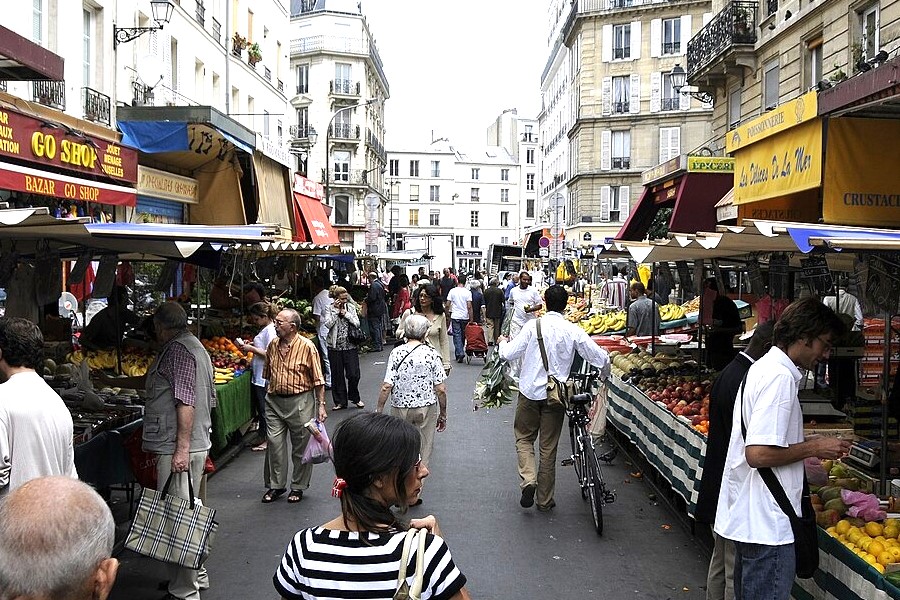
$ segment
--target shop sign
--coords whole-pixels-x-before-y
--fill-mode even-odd
[[[665,177],[686,169],[687,159],[687,155],[680,155],[669,160],[643,172],[641,176],[644,185],[661,179]]]
[[[787,130],[817,117],[817,92],[813,90],[781,105],[755,118],[741,124],[726,134],[725,147],[726,153],[731,153],[781,132]]]
[[[130,148],[99,138],[84,134],[76,135],[40,120],[7,110],[0,110],[0,155],[24,160],[46,166],[52,166],[74,171],[91,174],[133,184],[137,178],[137,152]]]
[[[770,256],[769,263],[769,284],[768,288],[770,296],[776,299],[787,298],[790,290],[789,283],[789,259],[786,253],[774,253]]]
[[[734,179],[734,202],[737,205],[781,196],[821,186],[822,176],[822,121],[817,119],[793,128],[781,135],[768,138],[736,153]]]
[[[274,142],[270,138],[256,132],[255,145],[255,150],[284,166],[291,168],[292,164],[292,157],[287,148]]]
[[[194,179],[139,165],[138,170],[138,177],[136,190],[138,194],[163,199],[184,203],[193,204],[198,203],[198,181]]]
[[[900,132],[900,122],[887,119],[856,119],[840,117],[829,120],[823,196],[823,218],[826,223],[882,227],[894,227],[900,224],[900,169],[896,169],[890,154],[884,150],[895,146]]]
[[[729,204],[717,207],[716,209],[717,217],[717,222],[720,222],[733,219],[737,219],[738,213],[738,208],[733,203],[729,203]]]
[[[322,183],[315,182],[297,173],[294,176],[293,191],[299,194],[322,201],[326,200],[325,199],[324,187]]]
[[[734,159],[729,157],[687,156],[687,171],[694,173],[734,173]]]
[[[879,309],[890,314],[896,314],[900,308],[900,253],[892,252],[881,252],[877,253],[867,253],[866,257],[867,263],[867,279],[865,289],[865,297]]]
[[[801,273],[801,277],[810,287],[813,292],[820,294],[824,294],[830,292],[833,286],[833,282],[830,269],[825,255],[814,255],[807,258],[800,259]]]
[[[460,250],[456,251],[457,257],[464,258],[482,258],[482,251]]]
[[[136,195],[133,188],[101,183],[47,172],[11,164],[0,163],[0,188],[50,197],[112,205],[136,206]]]

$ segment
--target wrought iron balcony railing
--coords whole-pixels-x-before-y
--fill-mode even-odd
[[[621,59],[630,58],[630,47],[613,47],[613,59]]]
[[[212,19],[212,36],[216,42],[221,44],[221,25],[217,19],[214,16]]]
[[[330,82],[330,93],[351,96],[360,96],[361,87],[360,82],[353,82],[349,80],[339,79],[335,79]]]
[[[385,149],[382,143],[376,135],[368,127],[366,130],[366,142],[372,150],[383,162],[387,162],[387,158]]]
[[[537,142],[537,134],[533,133],[523,133],[522,136],[522,141],[525,142]]]
[[[614,102],[612,105],[612,110],[614,114],[627,113],[629,112],[629,102]]]
[[[82,87],[82,103],[85,119],[96,122],[110,125],[110,97],[88,87]]]
[[[278,79],[276,87],[279,92],[283,93],[284,91],[284,84],[282,80]]]
[[[766,16],[772,15],[776,13],[778,9],[778,0],[767,0],[767,4],[766,5],[767,9]]]
[[[132,82],[133,94],[132,106],[146,106],[153,105],[153,89],[139,81],[136,80]]]
[[[613,169],[630,169],[630,157],[613,157],[611,160],[611,164]]]
[[[4,79],[4,81],[0,81],[0,91],[6,92],[7,90],[7,83]]]
[[[271,82],[272,78],[272,73],[270,68],[268,67],[264,67],[264,77],[267,81]]]
[[[296,87],[296,94],[298,95],[305,94],[309,93],[308,84],[304,83],[302,84],[298,84]]]
[[[359,125],[356,125],[341,123],[329,125],[329,137],[333,140],[359,140],[360,136],[360,129]]]
[[[687,73],[688,83],[692,82],[691,77],[709,65],[727,50],[737,45],[754,45],[757,40],[757,18],[758,2],[739,0],[730,3],[721,11],[689,41],[687,51]]]
[[[52,81],[42,80],[40,81],[33,81],[33,100],[41,104],[64,111],[66,107],[65,85],[65,81]]]
[[[295,139],[308,139],[311,132],[316,131],[309,125],[302,125],[297,124],[293,125],[290,125],[288,130],[290,138]]]
[[[669,98],[662,98],[661,103],[661,111],[671,111],[678,110],[680,106],[680,98],[676,97]]]
[[[681,43],[676,41],[677,42],[664,42],[662,45],[662,50],[663,54],[680,54],[681,50]]]
[[[205,26],[205,7],[202,1],[200,0],[196,1],[195,19],[201,26]]]

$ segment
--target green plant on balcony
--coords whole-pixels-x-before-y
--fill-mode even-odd
[[[235,32],[233,36],[232,41],[233,51],[239,54],[241,51],[247,47],[248,43],[247,39],[239,34],[240,33]]]
[[[254,43],[249,46],[248,53],[248,61],[251,66],[253,66],[260,61],[261,61],[262,57],[261,49],[258,43]]]
[[[833,64],[834,70],[828,78],[830,82],[837,83],[843,81],[847,79],[847,75],[840,66],[836,63]]]

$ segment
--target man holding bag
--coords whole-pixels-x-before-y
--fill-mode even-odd
[[[547,386],[550,375],[562,383],[568,379],[576,351],[586,361],[600,369],[602,380],[609,376],[610,364],[607,352],[592,341],[586,332],[563,317],[568,297],[566,290],[560,285],[553,285],[544,293],[548,312],[544,317],[528,321],[512,342],[502,335],[499,339],[500,357],[508,361],[523,358],[518,380],[519,393],[514,422],[521,494],[520,504],[524,509],[534,505],[536,494],[538,510],[545,512],[554,508],[555,472],[557,449],[565,414],[564,405],[547,403]],[[539,442],[540,460],[536,469],[534,443]],[[538,334],[538,322],[542,327]]]
[[[188,331],[187,315],[179,303],[167,302],[156,311],[153,321],[156,338],[161,347],[159,354],[147,373],[143,434],[143,450],[158,454],[157,473],[157,489],[162,490],[171,474],[175,474],[168,489],[170,495],[190,500],[188,476],[195,490],[199,488],[208,451],[211,446],[211,408],[216,405],[213,368],[209,355],[198,339]],[[201,579],[204,588],[208,587],[205,568],[190,569],[168,562],[169,579],[167,599],[200,600]]]

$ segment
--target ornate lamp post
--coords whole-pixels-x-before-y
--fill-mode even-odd
[[[119,44],[129,42],[150,31],[155,31],[163,29],[164,25],[170,22],[174,7],[172,0],[150,0],[153,19],[157,24],[157,26],[147,27],[119,28],[114,25],[113,29],[114,33],[114,48]]]

